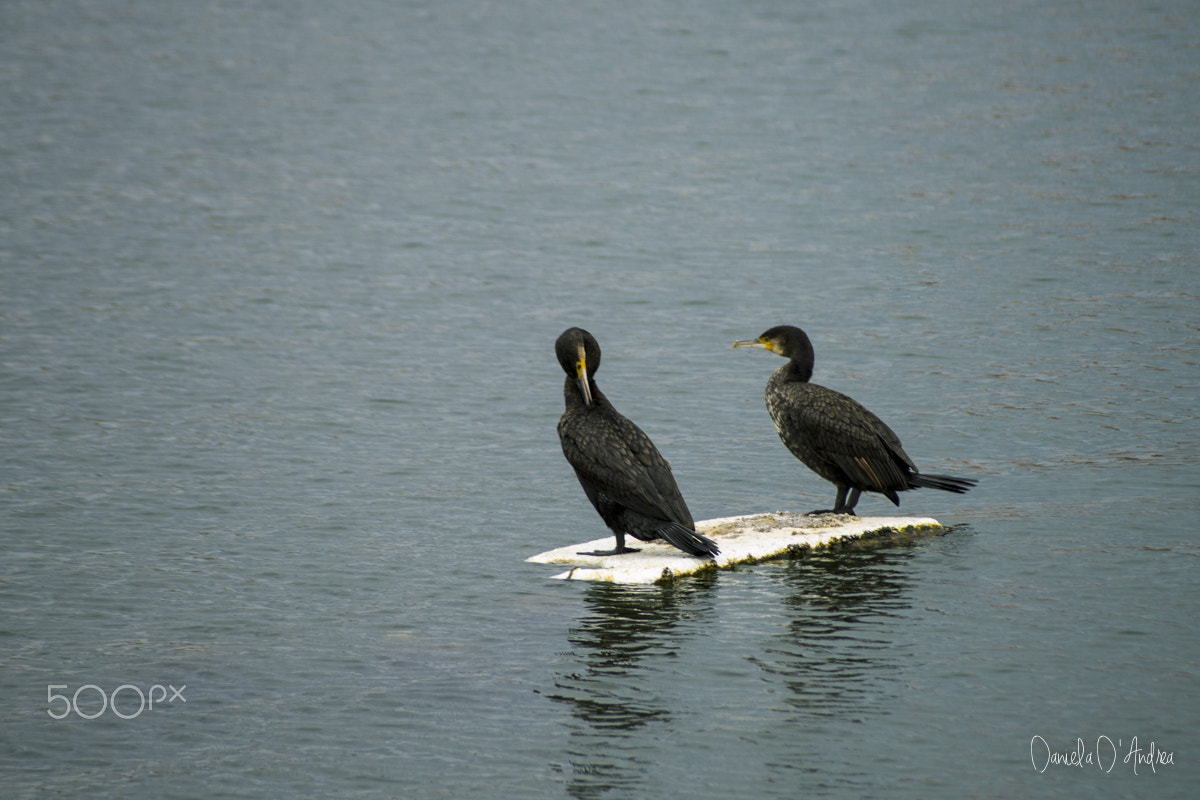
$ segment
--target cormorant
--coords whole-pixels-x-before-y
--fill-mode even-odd
[[[615,409],[596,384],[593,377],[600,363],[601,351],[596,339],[584,329],[572,326],[559,336],[555,346],[557,358],[567,375],[564,387],[565,409],[557,428],[565,457],[573,468],[589,500],[616,537],[616,547],[613,551],[588,553],[584,555],[611,555],[638,551],[624,545],[626,533],[644,542],[662,538],[675,547],[697,557],[713,557],[720,552],[715,542],[695,531],[694,522],[668,464],[645,433]]]
[[[919,488],[931,488],[962,494],[976,484],[977,480],[941,475],[921,474],[903,449],[897,435],[874,414],[854,400],[838,392],[810,382],[814,361],[813,345],[803,330],[792,326],[778,326],[768,330],[756,339],[735,342],[733,348],[762,348],[787,358],[789,362],[774,372],[767,384],[765,392],[766,404],[782,441],[795,456],[819,476],[835,484],[837,492],[833,513],[852,514],[862,491],[879,492],[899,507],[897,492]]]

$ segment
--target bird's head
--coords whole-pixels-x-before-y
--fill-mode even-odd
[[[557,359],[567,375],[577,382],[586,405],[594,403],[591,388],[591,379],[598,368],[601,358],[601,352],[597,340],[587,331],[576,326],[564,331],[558,338],[555,346]]]

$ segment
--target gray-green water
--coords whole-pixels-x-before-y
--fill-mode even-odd
[[[1200,776],[1197,399],[1200,394],[1200,16],[1192,3],[845,2],[427,3],[50,2],[0,6],[0,796],[27,797],[754,797],[1190,797]],[[795,462],[776,438],[760,394],[777,358],[729,347],[779,322],[804,326],[817,346],[816,381],[853,395],[889,422],[924,469],[980,478],[971,494],[906,493],[901,512],[938,517],[952,533],[896,546],[751,567],[658,590],[553,583],[526,555],[605,534],[558,451],[562,380],[552,342],[570,324],[590,328],[605,349],[599,384],[667,455],[696,518],[827,505],[834,491]],[[1099,765],[1040,767],[1041,747],[1073,753],[1078,738]],[[139,714],[136,690],[187,688]],[[1174,763],[1133,767],[1133,737]],[[859,514],[890,514],[888,503],[869,496]]]

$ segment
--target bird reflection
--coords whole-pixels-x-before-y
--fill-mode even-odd
[[[598,583],[585,589],[586,612],[568,633],[570,666],[557,675],[550,698],[567,709],[568,736],[561,764],[570,797],[649,796],[664,760],[703,766],[704,724],[735,753],[759,740],[801,742],[832,720],[854,723],[887,713],[903,690],[901,671],[914,655],[904,647],[911,605],[911,584],[921,540],[881,542],[816,551],[802,557],[683,581],[669,587],[640,588]],[[772,780],[797,768],[799,762],[771,760],[762,765]]]
[[[572,798],[596,798],[614,789],[635,790],[655,764],[644,743],[655,736],[655,727],[669,728],[676,699],[660,697],[655,687],[662,687],[663,660],[675,657],[682,644],[710,614],[714,576],[673,587],[631,587],[599,583],[587,589],[586,602],[590,611],[569,634],[580,669],[557,678],[552,699],[570,706],[573,720],[567,753],[574,776],[568,787]]]
[[[782,581],[792,592],[782,600],[782,613],[789,619],[785,634],[778,635],[750,660],[789,690],[786,703],[794,710],[808,717],[838,717],[843,720],[866,716],[881,705],[871,700],[889,692],[888,674],[899,669],[900,658],[895,641],[897,623],[911,604],[906,594],[909,582],[904,564],[914,553],[910,547],[895,545],[870,549],[847,549],[820,551],[787,563],[782,569]]]

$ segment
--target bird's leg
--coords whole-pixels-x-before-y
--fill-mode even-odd
[[[625,531],[614,531],[616,542],[615,550],[607,551],[579,552],[580,555],[597,556],[605,556],[618,555],[626,553],[633,553],[640,552],[640,549],[626,547],[624,543],[625,535]]]
[[[832,509],[816,510],[807,513],[812,516],[827,514],[837,514],[848,513],[853,515],[853,510],[847,511],[845,503],[846,496],[849,486],[838,485],[834,507]],[[853,498],[856,502],[858,494],[856,489]],[[853,509],[853,503],[851,503],[849,508]]]
[[[841,507],[841,513],[851,515],[855,515],[854,509],[861,495],[861,490],[857,488],[851,488],[849,494],[849,498]]]

